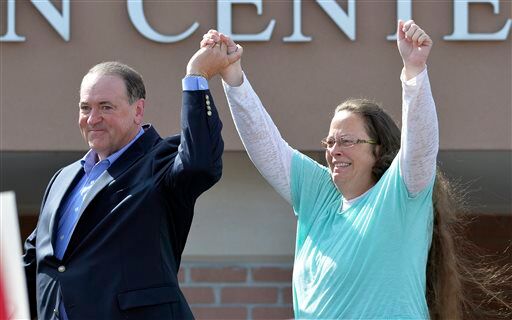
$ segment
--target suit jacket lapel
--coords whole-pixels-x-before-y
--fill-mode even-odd
[[[113,178],[108,171],[109,170],[105,170],[97,179],[93,186],[92,187],[88,192],[80,209],[79,215],[77,219],[77,222],[73,228],[72,232],[72,234],[74,230],[79,221],[81,216],[87,207],[97,194],[106,186],[115,179],[113,179]]]
[[[78,174],[83,170],[79,160],[74,163],[62,169],[62,170],[55,179],[52,185],[42,211],[42,216],[49,215],[50,219],[48,234],[51,235],[51,243],[53,244],[55,239],[54,238],[56,234],[54,231],[58,211],[66,194],[76,183],[74,181],[82,176]]]
[[[156,142],[160,137],[154,128],[150,125],[144,125],[145,133],[129,148],[116,160],[108,170],[114,179],[115,179],[126,171],[135,162],[141,157],[145,155],[148,151]]]

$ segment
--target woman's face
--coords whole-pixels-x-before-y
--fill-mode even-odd
[[[364,119],[360,115],[344,110],[336,113],[331,122],[328,138],[326,139],[331,141],[326,148],[326,160],[331,172],[332,179],[337,187],[348,200],[363,194],[375,184],[372,174],[372,169],[376,161],[373,151],[373,145],[366,143],[357,143],[348,147],[343,145],[349,144],[346,140],[371,140],[366,131]]]

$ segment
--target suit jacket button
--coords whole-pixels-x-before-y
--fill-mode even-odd
[[[66,267],[63,265],[62,265],[58,267],[58,271],[62,273],[66,271]]]
[[[212,112],[211,111],[207,111],[207,115],[210,116],[212,115]]]

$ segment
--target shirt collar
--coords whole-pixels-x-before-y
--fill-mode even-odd
[[[122,148],[111,155],[102,161],[98,161],[98,156],[96,152],[91,148],[81,160],[81,164],[83,167],[85,172],[88,174],[97,163],[104,163],[108,166],[105,168],[109,168],[132,144],[144,133],[144,129],[141,127],[139,131],[135,137],[127,144]]]

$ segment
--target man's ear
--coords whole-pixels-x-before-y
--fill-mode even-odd
[[[136,102],[135,109],[135,115],[134,122],[138,125],[140,125],[143,121],[144,110],[145,104],[145,100],[142,98]]]

